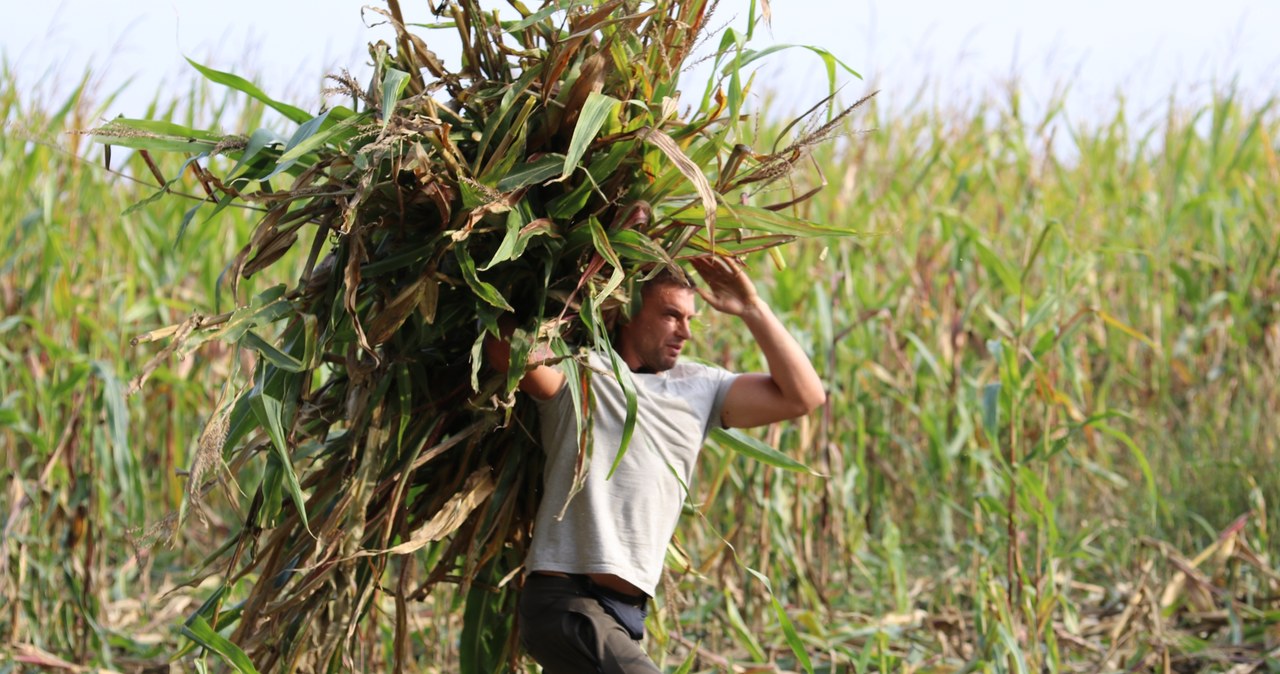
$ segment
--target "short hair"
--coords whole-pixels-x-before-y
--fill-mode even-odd
[[[675,286],[690,290],[696,289],[696,283],[691,275],[682,268],[676,265],[664,265],[657,265],[654,270],[650,272],[646,279],[642,277],[641,294],[651,287]]]

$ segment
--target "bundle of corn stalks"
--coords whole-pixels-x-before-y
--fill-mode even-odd
[[[452,72],[406,24],[395,0],[382,13],[397,32],[395,45],[373,44],[374,81],[364,88],[345,75],[332,78],[354,104],[313,115],[272,99],[234,75],[196,65],[208,78],[257,98],[299,126],[288,139],[268,129],[234,137],[145,120],[117,120],[91,132],[99,142],[140,150],[166,190],[170,185],[146,153],[180,151],[207,196],[186,217],[244,202],[266,212],[251,239],[228,266],[227,279],[240,307],[222,316],[199,316],[145,338],[171,338],[156,360],[214,338],[257,352],[249,380],[212,414],[189,474],[188,498],[172,526],[201,509],[201,498],[219,484],[238,483],[245,492],[241,528],[190,582],[216,578],[219,588],[183,626],[188,637],[244,666],[285,670],[369,666],[356,640],[391,622],[397,668],[409,651],[408,605],[443,583],[458,585],[463,615],[460,657],[463,671],[498,671],[514,664],[512,596],[537,501],[540,464],[529,406],[516,404],[514,392],[533,345],[546,342],[564,360],[586,347],[607,348],[609,308],[625,303],[633,280],[690,255],[742,255],[803,237],[845,232],[787,215],[785,208],[812,195],[784,182],[776,205],[752,205],[752,195],[785,179],[811,146],[831,136],[847,112],[807,115],[769,152],[746,146],[743,69],[766,53],[745,46],[758,17],[752,2],[747,33],[727,29],[711,56],[716,73],[700,99],[680,117],[676,78],[703,37],[716,3],[703,0],[561,0],[534,11],[510,0],[521,19],[508,21],[470,0],[431,8],[462,40],[462,66]],[[480,347],[505,313],[517,323],[508,376],[483,366]],[[285,259],[301,265],[300,281],[241,300],[237,283]],[[230,168],[215,176],[211,161],[221,154]],[[394,617],[379,615],[386,597],[394,598]],[[302,239],[306,253],[285,256]]]

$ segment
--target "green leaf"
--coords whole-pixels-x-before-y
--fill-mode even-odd
[[[809,50],[817,55],[823,60],[828,72],[829,88],[834,89],[834,72],[837,66],[858,79],[863,79],[860,74],[828,51],[816,46],[792,44],[778,44],[759,50],[744,50],[736,61],[725,66],[721,74],[727,77],[730,73],[729,68],[735,66],[740,69],[754,62],[779,51],[795,48],[801,48]]]
[[[631,143],[618,142],[612,145],[603,158],[597,158],[592,161],[584,180],[571,192],[556,198],[547,204],[547,212],[550,217],[560,220],[570,220],[584,207],[592,195],[597,189],[597,185],[613,174],[626,156],[635,146]]]
[[[518,209],[513,209],[507,212],[506,225],[506,232],[503,240],[491,258],[484,266],[480,267],[478,271],[485,271],[497,264],[510,260],[515,252],[517,243],[520,237],[520,231],[524,224],[522,217]]]
[[[669,265],[675,263],[670,257],[651,237],[632,230],[617,230],[609,233],[609,240],[619,256],[631,260],[649,262],[663,262]]]
[[[255,85],[240,76],[210,68],[198,63],[190,58],[186,58],[187,62],[195,68],[209,80],[239,91],[265,104],[283,115],[288,119],[296,123],[302,123],[312,116],[302,109],[277,101],[269,97]]]
[[[472,586],[466,596],[463,612],[463,623],[458,645],[459,671],[481,673],[510,671],[504,647],[509,641],[513,625],[513,612],[510,599],[512,594],[508,592],[495,592],[489,588],[501,579],[492,568],[485,573],[485,581]]]
[[[223,138],[219,135],[211,132],[194,129],[166,121],[122,118],[118,118],[91,132],[91,137],[101,143],[128,148],[170,152],[207,153],[212,151]]]
[[[26,425],[23,423],[21,414],[10,406],[10,401],[6,399],[3,404],[0,404],[0,428],[25,428]]]
[[[326,145],[335,145],[352,137],[357,133],[357,127],[370,119],[372,113],[362,113],[349,117],[334,125],[326,127],[325,122],[333,110],[329,110],[299,129],[291,139],[283,154],[278,161],[282,163],[295,161],[315,150]],[[317,132],[310,126],[314,121],[321,129]]]
[[[293,311],[292,303],[283,297],[285,290],[284,284],[279,284],[264,291],[253,298],[248,306],[242,307],[234,311],[228,321],[215,333],[210,335],[209,339],[220,339],[230,343],[238,342],[247,331],[260,325],[275,321]]]
[[[813,674],[813,665],[792,621],[791,621],[784,608],[775,595],[767,578],[762,574],[754,569],[744,566],[746,570],[764,584],[769,594],[776,615],[783,630],[786,641],[800,664],[807,674]]]
[[[1021,272],[1020,279],[1020,283],[1025,283],[1033,267],[1035,262],[1044,246],[1049,234],[1055,229],[1056,222],[1049,222],[1043,227],[1031,253],[1028,257]]]
[[[767,662],[767,657],[756,635],[754,630],[748,628],[731,594],[726,588],[723,592],[725,601],[726,616],[730,626],[737,634],[740,643],[756,662]]]
[[[282,155],[277,161],[277,167],[260,180],[269,180],[292,167],[304,155],[324,143],[326,139],[332,135],[332,131],[317,135],[329,113],[327,110],[318,116],[309,120],[298,128],[288,142]],[[352,119],[346,122],[351,123]]]
[[[469,210],[483,205],[488,202],[488,195],[476,186],[472,185],[469,181],[459,181],[458,188],[461,194],[464,208]]]
[[[994,274],[1009,293],[1014,294],[1020,294],[1021,288],[1019,277],[995,252],[984,243],[975,237],[969,241],[975,248],[982,265],[990,273]]]
[[[258,520],[253,524],[266,527],[273,527],[279,525],[279,517],[282,506],[282,500],[283,466],[278,454],[274,451],[267,455],[267,464],[260,484],[260,488],[263,494],[263,504],[258,513]]]
[[[560,11],[564,11],[572,7],[585,6],[589,6],[593,4],[591,0],[558,0],[557,2],[551,3],[539,11],[529,15],[522,20],[508,27],[504,27],[507,32],[514,33],[524,30]]]
[[[524,187],[544,182],[560,174],[565,164],[565,156],[557,153],[550,153],[530,162],[524,164],[514,169],[498,182],[497,189],[503,192],[507,192]]]
[[[996,625],[1000,643],[1006,648],[1008,654],[1014,665],[1014,671],[1018,674],[1028,674],[1028,670],[1026,664],[1026,658],[1016,639],[1005,622],[1000,622]]]
[[[803,464],[758,440],[735,429],[716,428],[711,431],[710,436],[716,443],[729,448],[748,457],[774,467],[790,471],[808,473],[814,475],[820,475]]]
[[[606,479],[611,478],[619,467],[633,437],[638,415],[638,391],[631,370],[613,348],[609,346],[607,350],[615,377],[623,391],[626,404],[626,412],[618,449]],[[598,335],[598,339],[608,346],[609,342],[608,335],[601,330]],[[595,305],[593,301],[590,308],[594,309]],[[676,473],[677,478],[681,477]]]
[[[909,331],[904,334],[910,342],[915,346],[919,355],[927,365],[937,381],[942,382],[947,380],[938,361],[931,351],[919,336]]]
[[[492,285],[479,279],[475,263],[465,245],[455,245],[454,250],[462,271],[464,279],[475,294],[486,302],[496,307],[509,311],[514,311],[499,291]]]
[[[228,431],[222,449],[224,454],[228,448],[234,448],[237,443],[255,427],[255,419],[252,407],[252,397],[255,393],[251,391],[244,394],[236,400],[228,417]]]
[[[184,215],[180,223],[172,248],[176,251],[190,223],[198,211],[208,202],[206,201],[200,201],[185,211]]]
[[[717,228],[736,228],[776,235],[788,235],[800,237],[841,236],[849,236],[859,234],[855,229],[820,224],[781,212],[748,205],[719,203],[716,213]],[[681,221],[698,222],[705,220],[705,209],[700,205],[692,205],[671,215]]]
[[[567,178],[577,167],[587,149],[607,120],[620,104],[619,100],[603,94],[592,92],[588,97],[579,115],[561,173],[560,179]]]
[[[201,617],[197,615],[181,627],[182,634],[204,648],[217,654],[228,664],[241,674],[258,674],[258,670],[254,666],[244,651],[217,632]]]
[[[285,418],[286,404],[263,385],[258,387],[257,394],[251,398],[253,410],[260,426],[266,430],[271,440],[272,448],[279,461],[284,485],[294,503],[304,527],[310,532],[304,497],[289,454],[286,432],[292,421]],[[264,366],[263,371],[273,369]]]
[[[274,346],[250,329],[245,334],[241,341],[242,346],[256,350],[269,362],[279,368],[288,372],[301,372],[306,369],[304,363]]]
[[[410,79],[408,73],[392,68],[388,68],[385,73],[382,86],[382,128],[385,129],[397,106]]]
[[[999,429],[999,398],[1002,386],[999,382],[986,384],[982,390],[983,428],[987,436],[994,439],[998,437]]]
[[[275,131],[261,127],[252,133],[236,164],[228,174],[227,182],[232,181],[240,177],[241,170],[246,170],[250,162],[265,148],[274,144],[284,145],[286,141]]]
[[[1153,524],[1158,514],[1160,500],[1157,486],[1151,466],[1145,454],[1129,435],[1120,430],[1103,423],[1093,423],[1091,425],[1107,435],[1119,441],[1127,447],[1138,464],[1143,475],[1146,484],[1148,503]]]
[[[595,295],[592,303],[597,306],[620,285],[625,278],[625,274],[618,256],[611,246],[608,238],[602,226],[594,216],[588,219],[588,228],[590,232],[594,248],[607,262],[613,270],[608,280]]]
[[[111,440],[110,456],[117,480],[117,488],[125,492],[123,495],[131,522],[139,522],[144,518],[141,499],[145,492],[142,487],[140,474],[129,441],[130,416],[123,386],[111,365],[104,361],[94,361],[92,367],[102,385],[102,401]]]
[[[538,96],[526,93],[533,80],[532,73],[528,72],[521,77],[520,81],[506,90],[497,108],[488,115],[481,138],[475,152],[472,172],[483,184],[492,184],[493,176],[505,176],[515,161],[522,157],[524,152],[511,152],[513,144],[522,147],[527,120],[537,104]],[[501,138],[491,152],[490,150],[495,138]],[[524,101],[518,109],[515,104],[521,97]],[[515,113],[514,121],[508,119]]]
[[[319,320],[315,315],[303,313],[300,316],[302,323],[301,328],[303,341],[301,362],[306,370],[318,367],[323,355],[319,349],[320,331]]]

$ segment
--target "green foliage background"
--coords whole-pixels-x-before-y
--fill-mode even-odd
[[[811,241],[749,259],[760,288],[813,356],[830,389],[830,405],[809,418],[758,436],[821,474],[779,472],[715,443],[708,447],[655,613],[650,648],[670,670],[709,671],[757,662],[817,671],[982,671],[1276,668],[1280,587],[1275,570],[1280,392],[1280,183],[1273,105],[1222,89],[1211,100],[1176,102],[1155,122],[1137,122],[1121,101],[1104,123],[1068,123],[1052,105],[1045,118],[1029,118],[1015,93],[957,109],[884,110],[873,103],[846,122],[849,137],[815,150],[815,173],[795,175],[795,185],[829,184],[796,215],[861,231],[862,237]],[[99,107],[87,92],[53,102],[7,71],[0,86],[0,428],[3,461],[0,633],[7,670],[61,661],[126,670],[179,657],[246,667],[209,625],[181,623],[209,596],[209,585],[172,591],[226,540],[239,520],[232,503],[211,499],[207,522],[189,521],[169,547],[148,528],[183,505],[184,471],[238,353],[217,341],[165,360],[136,395],[125,390],[160,345],[131,345],[132,338],[214,307],[218,277],[250,234],[259,214],[230,208],[211,222],[195,217],[177,242],[187,203],[170,197],[129,209],[155,191],[139,155],[115,156],[110,174],[74,130],[94,126]],[[410,607],[411,655],[418,666],[456,672],[462,615],[453,595],[437,592]],[[258,127],[264,111],[252,101],[200,87],[148,113],[189,126]],[[706,314],[695,355],[741,370],[762,366],[744,330]],[[355,658],[370,668],[391,667],[393,608],[378,603]],[[253,278],[253,291],[296,279],[297,262],[279,265],[280,278]],[[177,174],[181,159],[167,158],[164,173]]]

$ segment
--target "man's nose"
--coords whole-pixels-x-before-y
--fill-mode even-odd
[[[687,340],[691,338],[691,324],[689,320],[683,320],[678,323],[677,335],[683,339]]]

